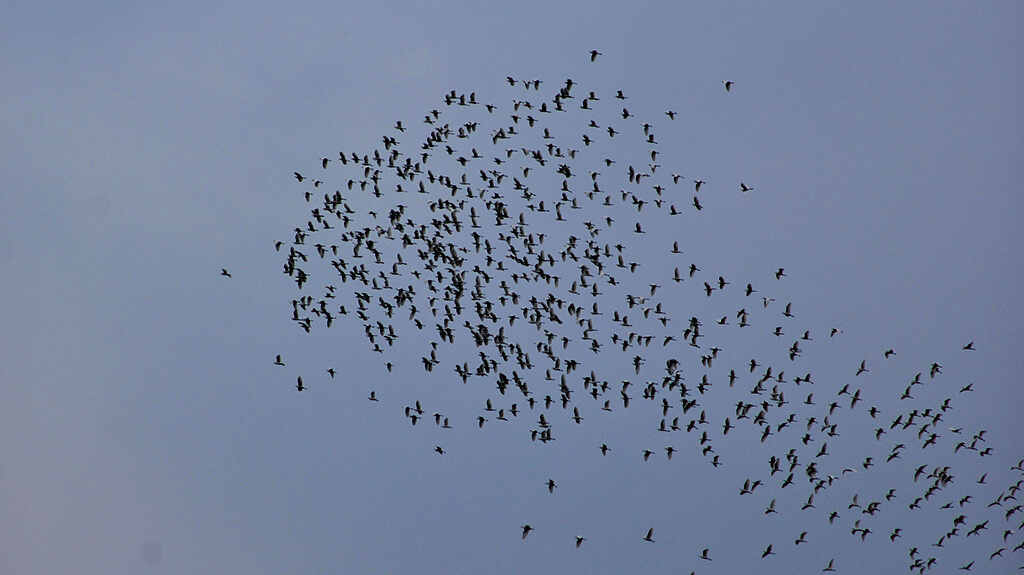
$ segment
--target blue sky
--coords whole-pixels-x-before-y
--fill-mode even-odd
[[[232,3],[4,6],[0,20],[0,463],[0,569],[3,573],[670,572],[819,572],[830,560],[845,574],[905,570],[914,544],[949,572],[976,559],[975,572],[1001,572],[1023,563],[1021,551],[988,561],[1003,542],[1003,512],[984,506],[1017,480],[1024,395],[1020,391],[1022,158],[1021,8],[1014,3],[912,6],[737,3],[711,6],[653,2],[640,7],[577,3],[306,5],[268,2],[242,9]],[[812,370],[818,405],[850,382],[889,420],[905,408],[897,396],[916,373],[940,362],[944,388],[926,387],[921,406],[955,395],[935,449],[911,445],[903,459],[868,470],[856,466],[890,442],[874,440],[875,423],[864,412],[840,414],[841,435],[829,440],[829,465],[860,468],[817,496],[816,510],[799,511],[807,492],[779,488],[780,476],[750,496],[737,496],[744,479],[764,476],[769,455],[783,455],[793,438],[762,441],[748,425],[715,444],[724,466],[710,468],[687,432],[657,433],[658,409],[640,400],[609,414],[585,396],[576,400],[586,421],[576,427],[555,408],[557,441],[541,446],[527,432],[537,419],[475,426],[486,400],[505,401],[488,382],[464,385],[450,366],[477,357],[465,340],[439,350],[447,369],[426,374],[419,359],[428,340],[410,337],[388,357],[397,367],[389,375],[353,320],[306,334],[290,320],[295,290],[273,245],[310,219],[295,170],[343,191],[347,175],[336,162],[323,171],[319,158],[380,149],[382,134],[401,135],[403,153],[414,154],[424,115],[436,108],[455,125],[478,116],[489,123],[527,93],[504,78],[544,80],[536,98],[549,97],[569,78],[601,98],[592,118],[578,113],[549,121],[553,130],[569,134],[582,119],[626,127],[592,151],[619,163],[600,170],[610,186],[647,153],[642,136],[617,114],[622,105],[658,134],[659,175],[708,180],[699,214],[691,207],[691,187],[679,192],[680,219],[624,206],[604,238],[625,243],[642,268],[621,290],[657,282],[680,331],[691,314],[712,320],[741,306],[751,308],[751,332],[725,331],[705,407],[717,427],[735,404],[721,373],[757,357],[783,357],[792,331],[819,334],[790,375]],[[935,501],[977,495],[965,508],[970,520],[994,517],[988,532],[935,549],[930,528],[948,522],[948,509],[910,510],[914,467],[952,465],[958,480]],[[876,518],[866,541],[850,534],[852,493],[875,499],[891,487],[899,494]],[[632,375],[630,355],[578,353],[614,384]],[[415,401],[451,416],[453,430],[408,423],[402,408]],[[951,426],[984,435],[993,457],[952,452]],[[443,105],[451,89],[499,106],[497,113]],[[758,310],[737,291],[749,281],[774,303]],[[670,269],[694,263],[704,275],[675,285]],[[734,284],[709,299],[700,284],[721,275]],[[152,541],[161,547],[159,561],[146,562],[142,550]],[[437,170],[459,173],[463,168],[437,154]],[[774,315],[793,302],[793,328]],[[660,248],[679,240],[685,254],[678,259]],[[822,519],[833,506],[843,514],[834,527]],[[550,227],[551,237],[567,234],[573,222]],[[648,232],[642,239],[627,230],[639,220]],[[601,305],[623,306],[613,288]],[[774,325],[786,325],[786,338],[772,337]],[[689,362],[688,382],[703,373]],[[780,513],[762,513],[773,497]],[[862,359],[871,371],[853,376]],[[295,392],[299,374],[310,389]],[[759,557],[769,543],[777,556]]]

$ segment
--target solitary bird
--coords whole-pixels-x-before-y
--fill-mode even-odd
[[[232,277],[230,273],[225,269],[222,268],[220,276],[221,275],[230,278]]]
[[[575,537],[576,541],[576,547],[577,549],[581,547],[583,541],[586,541],[587,539],[581,536],[577,536]]]
[[[597,56],[602,55],[601,53],[595,50],[591,50],[590,53],[590,58],[592,63],[596,60]]]
[[[735,83],[731,81],[722,81],[723,85],[724,85],[727,92],[731,90],[731,86]]]
[[[297,379],[296,389],[301,392],[305,390],[306,389],[303,384],[302,378],[300,375]]]
[[[523,531],[522,532],[522,539],[524,539],[525,540],[530,531],[534,529],[528,524],[527,524],[523,526],[522,527]]]
[[[653,537],[652,539],[653,533],[653,528],[650,528],[646,535],[643,539],[644,541],[653,542],[654,542]]]

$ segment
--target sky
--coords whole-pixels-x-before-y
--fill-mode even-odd
[[[1019,501],[988,506],[1021,478],[1024,8],[1016,3],[9,3],[0,8],[0,573],[22,574],[819,572],[832,561],[838,573],[909,572],[914,546],[945,573],[974,562],[973,572],[1002,573],[1024,564],[1019,514],[1003,517]],[[480,355],[458,317],[455,343],[438,346],[438,369],[426,372],[422,359],[437,340],[424,282],[417,283],[422,332],[395,312],[399,341],[379,355],[365,336],[352,293],[363,284],[343,283],[311,244],[329,238],[352,255],[336,225],[292,246],[323,193],[339,190],[361,226],[385,225],[387,210],[402,202],[410,220],[430,224],[429,202],[440,194],[397,194],[419,184],[383,178],[381,199],[345,184],[365,178],[361,166],[340,165],[339,153],[386,156],[381,136],[396,137],[399,151],[414,160],[431,126],[422,121],[436,109],[452,128],[479,121],[479,132],[448,143],[463,153],[475,146],[483,157],[465,168],[437,148],[423,167],[455,178],[480,169],[506,171],[508,178],[529,160],[509,157],[490,134],[510,124],[515,100],[549,101],[572,78],[571,112],[539,118],[538,129],[516,124],[523,147],[543,148],[542,125],[556,134],[556,145],[579,150],[570,181],[581,192],[592,185],[589,171],[616,205],[608,209],[591,201],[566,221],[527,211],[531,232],[549,236],[544,248],[557,260],[568,236],[621,246],[639,271],[608,270],[621,283],[576,301],[604,310],[594,335],[605,347],[593,354],[571,325],[545,328],[574,339],[565,351],[581,363],[569,377],[574,393],[567,410],[542,371],[550,368],[525,320],[506,329],[531,354],[537,399],[553,393],[554,406],[530,409],[517,389],[500,396],[490,375],[462,382],[452,365],[468,363],[475,371]],[[767,410],[774,429],[779,414],[797,412],[799,419],[768,439],[733,411],[736,401],[766,401],[749,393],[767,364],[786,371],[786,406]],[[626,310],[626,295],[662,302],[672,321],[666,326],[627,311],[636,327],[660,339],[620,353],[611,340],[613,310]],[[345,306],[329,330],[318,315],[309,334],[292,320],[293,299],[320,299],[333,284]],[[641,398],[645,381],[661,381],[667,356],[679,356],[690,394],[701,402],[684,416],[675,391]],[[927,436],[888,423],[913,408],[935,412],[946,397],[935,446],[921,447]],[[536,200],[558,203],[561,161],[537,167],[527,178]],[[523,301],[555,291],[565,298],[578,263],[556,261],[564,283],[508,283]],[[837,401],[837,436],[800,442],[806,417]],[[913,510],[929,479],[913,480],[914,469],[950,467],[957,478]],[[646,199],[640,212],[620,194],[628,166],[659,166],[631,197]],[[301,289],[282,271],[290,246],[306,252],[311,280]],[[810,486],[802,467],[811,461],[838,477],[803,511]],[[667,419],[679,417],[684,430],[658,432],[661,399],[676,397]],[[691,316],[702,318],[706,340],[693,349],[682,334]],[[582,375],[611,382],[608,395],[593,400],[582,387]],[[657,207],[649,181],[665,185],[666,203],[679,207],[679,217]],[[783,488],[790,447],[801,451],[794,486]],[[470,265],[485,267],[466,233],[456,234]],[[968,521],[942,548],[931,545],[963,513]],[[478,106],[446,106],[446,93],[476,94]],[[529,201],[505,182],[501,191],[518,212]],[[544,412],[555,442],[531,441]],[[485,402],[509,411],[511,402],[524,412],[501,423]],[[805,329],[813,336],[791,362],[786,351]],[[640,124],[650,123],[659,157],[653,163]],[[421,400],[425,414],[412,426],[404,408]],[[579,139],[590,119],[599,124],[592,147]],[[481,211],[482,232],[496,242],[493,216]],[[621,407],[621,380],[632,380],[630,408]],[[897,441],[908,439],[901,458],[882,464]],[[713,343],[722,349],[711,367],[699,364]],[[687,433],[686,422],[706,410],[708,422]],[[697,439],[705,428],[715,452],[704,455]],[[754,493],[739,495],[745,479],[763,479]],[[976,450],[953,451],[984,429]],[[741,332],[735,310],[749,310],[750,327]],[[879,501],[875,516],[847,505]],[[705,395],[694,390],[704,373],[713,383]],[[919,371],[913,399],[898,399]],[[966,531],[989,518],[988,530],[967,538]],[[770,474],[769,457],[783,458],[782,473]],[[397,251],[381,239],[388,270]],[[731,282],[707,297],[702,283]],[[811,372],[815,383],[794,384],[797,373]],[[431,415],[449,416],[452,429],[441,429]],[[725,438],[719,429],[725,416],[736,426]],[[852,410],[842,387],[864,401]],[[741,380],[731,389],[725,375],[734,368]],[[591,113],[577,107],[592,90]],[[372,324],[387,317],[371,304]]]

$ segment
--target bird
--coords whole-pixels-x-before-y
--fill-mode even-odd
[[[772,550],[772,544],[769,544],[762,554],[761,558],[764,558],[770,555],[775,555],[775,554]]]
[[[862,360],[858,369],[855,375],[859,376],[862,372],[863,373],[870,371],[866,368],[866,360]]]
[[[446,453],[441,446],[436,446],[435,448],[435,452],[436,452],[439,454],[443,455]]]
[[[734,84],[734,82],[730,81],[723,81],[722,84],[724,85],[727,92],[731,90],[731,88]]]
[[[704,548],[699,558],[710,561],[713,560],[709,557],[708,552],[709,554],[709,548]]]
[[[303,384],[302,378],[300,375],[297,379],[296,388],[299,392],[303,391],[306,389]]]
[[[524,541],[525,540],[530,531],[534,529],[528,524],[522,526],[522,533],[521,537]]]
[[[222,268],[221,271],[220,275],[230,278],[232,277],[231,275],[226,269]]]
[[[643,540],[646,541],[650,542],[654,542],[653,538],[653,528],[650,528],[647,533]]]
[[[592,63],[596,60],[597,56],[602,55],[601,53],[595,50],[591,50],[590,53],[590,59]]]
[[[282,356],[278,353],[275,360],[274,365],[283,366],[285,365],[282,360]]]
[[[575,536],[576,546],[577,549],[579,549],[584,541],[588,540],[587,539],[581,536]]]
[[[741,192],[746,192],[753,191],[754,188],[750,187],[743,183],[740,184],[741,188]]]

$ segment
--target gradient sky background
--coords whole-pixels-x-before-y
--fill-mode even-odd
[[[766,518],[763,498],[737,498],[748,465],[762,465],[770,453],[754,439],[721,450],[729,465],[712,473],[685,456],[643,463],[638,450],[667,444],[629,411],[589,424],[542,448],[520,430],[474,426],[489,390],[466,391],[451,373],[426,378],[418,360],[401,363],[391,378],[366,349],[359,325],[306,335],[289,321],[295,290],[272,247],[309,216],[292,172],[314,173],[322,156],[372,151],[397,120],[413,126],[453,88],[508,107],[514,94],[504,77],[543,79],[552,91],[569,77],[608,98],[622,88],[634,114],[658,124],[664,170],[712,181],[722,199],[679,233],[694,261],[718,274],[766,284],[779,266],[790,276],[774,287],[818,333],[840,326],[844,340],[814,364],[819,377],[849,377],[866,357],[877,389],[901,387],[933,360],[944,365],[944,377],[976,389],[960,396],[945,423],[986,430],[994,458],[957,458],[958,489],[986,503],[1019,476],[1008,469],[1023,456],[1022,328],[1024,131],[1023,8],[1016,2],[923,5],[784,3],[598,5],[521,3],[308,3],[121,3],[5,4],[0,10],[0,552],[4,574],[517,573],[819,572],[833,556],[840,573],[905,571],[909,546],[876,532],[867,543],[791,510]],[[944,573],[977,558],[976,572],[1001,572],[1024,563],[1024,552],[989,563],[1003,532],[995,528],[943,558]],[[461,416],[451,434],[409,426],[400,407],[422,397],[425,407]],[[906,507],[908,495],[886,512],[886,522],[921,522]],[[791,539],[810,528],[813,544],[795,550]],[[159,562],[143,561],[149,541],[163,549]],[[885,470],[857,489],[887,486]],[[881,352],[891,347],[899,354],[882,368]],[[304,375],[309,391],[295,393],[295,375]],[[518,535],[524,522],[537,529],[525,542]],[[323,370],[331,365],[344,373],[332,383]],[[759,558],[766,544],[775,543],[777,557]],[[738,195],[739,181],[754,185],[757,193]],[[378,405],[364,400],[370,388],[383,395]],[[561,486],[551,495],[542,483],[550,477]],[[604,441],[614,450],[603,459],[596,447]],[[652,526],[657,544],[640,540]],[[972,484],[985,471],[991,486]],[[662,111],[681,114],[670,126]],[[715,562],[697,559],[706,546]]]

